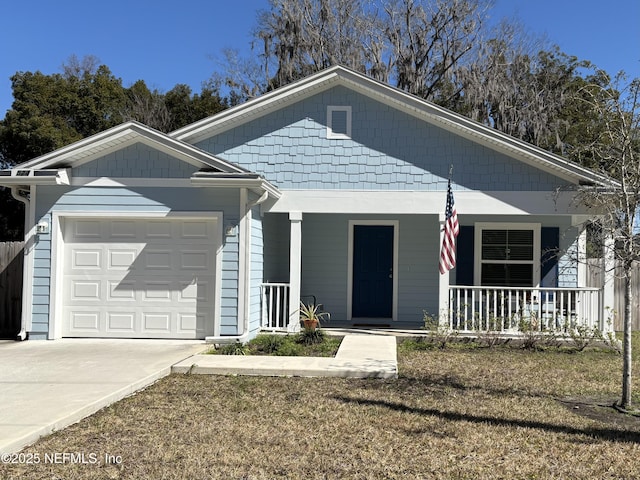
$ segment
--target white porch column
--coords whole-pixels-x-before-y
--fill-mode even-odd
[[[290,228],[290,272],[289,317],[287,330],[290,332],[296,332],[300,330],[299,310],[300,306],[301,272],[301,248],[302,234],[301,230],[302,212],[289,212]]]
[[[587,231],[586,226],[583,225],[581,230],[578,235],[577,242],[577,287],[587,287],[587,255],[586,251],[587,245]]]
[[[441,275],[438,271],[439,279],[439,290],[438,313],[437,311],[439,326],[449,326],[449,288],[450,284],[449,271]],[[444,236],[445,214],[439,214],[439,234],[438,257],[439,261],[440,250],[442,246]]]
[[[613,331],[614,327],[614,317],[613,312],[616,306],[615,301],[614,289],[615,285],[615,242],[612,236],[607,235],[604,239],[603,257],[603,290],[601,310],[600,329],[604,331],[609,330]],[[622,312],[615,312],[615,316],[619,316]],[[611,326],[607,323],[611,319]]]

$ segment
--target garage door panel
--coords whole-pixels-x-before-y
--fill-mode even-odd
[[[142,301],[165,301],[169,302],[172,301],[172,282],[168,281],[143,281]]]
[[[213,294],[214,280],[213,276],[202,276],[195,280],[179,280],[179,296],[178,300],[189,302],[195,300],[197,300],[199,304],[207,304],[213,302]]]
[[[170,334],[172,330],[171,328],[171,315],[167,313],[163,313],[143,312],[142,317],[143,323],[142,328],[142,332],[150,332],[155,334],[162,333]]]
[[[106,314],[106,332],[113,332],[134,334],[136,330],[135,320],[137,316],[132,312],[110,312]]]
[[[135,280],[107,280],[107,300],[111,302],[130,301],[136,301],[136,284]]]
[[[83,279],[81,280],[72,280],[69,289],[71,295],[70,300],[75,301],[100,301],[104,298],[101,292],[101,286],[102,282],[97,280],[87,280]]]
[[[95,334],[100,332],[100,311],[73,311],[70,315],[70,324],[71,328],[74,332],[88,334]]]
[[[108,268],[111,270],[129,270],[135,261],[138,255],[138,250],[134,248],[109,248],[108,259],[109,257]]]
[[[82,270],[86,269],[97,270],[101,269],[104,264],[102,260],[103,257],[101,249],[89,248],[80,248],[72,250],[71,263],[72,268]]]
[[[98,220],[86,220],[75,220],[73,223],[73,228],[69,232],[72,236],[72,237],[81,241],[87,239],[100,239],[102,236],[102,230],[103,224]]]
[[[64,226],[64,249],[63,336],[79,336],[125,338],[200,338],[213,333],[215,274],[215,257],[218,246],[215,239],[215,221],[194,219],[151,220],[133,219],[103,219],[97,220],[67,219]]]

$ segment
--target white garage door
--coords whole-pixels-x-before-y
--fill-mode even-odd
[[[201,338],[213,334],[215,277],[216,219],[88,219],[67,217],[63,227],[64,246],[63,303],[63,337],[148,338]]]

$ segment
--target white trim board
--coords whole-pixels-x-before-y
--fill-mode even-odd
[[[354,226],[359,225],[386,226],[393,226],[394,230],[393,239],[393,264],[392,319],[394,322],[398,320],[398,284],[399,270],[398,266],[399,262],[399,220],[349,220],[348,229],[348,246],[347,277],[347,321],[352,321],[353,299],[353,259],[354,237]]]
[[[217,243],[215,263],[214,282],[214,319],[212,319],[215,334],[215,328],[219,323],[221,307],[222,259],[223,237],[223,212],[137,212],[71,211],[59,210],[52,212],[51,227],[51,271],[50,286],[48,339],[58,339],[62,337],[63,321],[62,317],[63,299],[63,282],[57,280],[62,279],[64,267],[64,241],[63,226],[65,218],[130,219],[151,219],[166,218],[174,220],[189,219],[203,219],[215,222],[214,239]]]
[[[282,196],[264,212],[283,213],[298,211],[306,213],[377,214],[389,215],[402,214],[441,214],[444,210],[446,199],[446,191],[430,191],[346,190],[281,190]],[[456,207],[459,214],[526,215],[593,215],[587,208],[579,206],[575,200],[575,192],[499,191],[464,191],[454,191]]]
[[[191,187],[192,185],[190,178],[133,178],[125,177],[75,177],[71,179],[71,186],[78,187],[82,186],[103,187]]]

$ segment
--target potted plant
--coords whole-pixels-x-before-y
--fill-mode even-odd
[[[330,319],[330,314],[327,312],[321,312],[320,310],[321,304],[306,304],[303,302],[301,302],[300,307],[300,319],[305,329],[313,331],[319,326],[320,322],[325,317]]]

